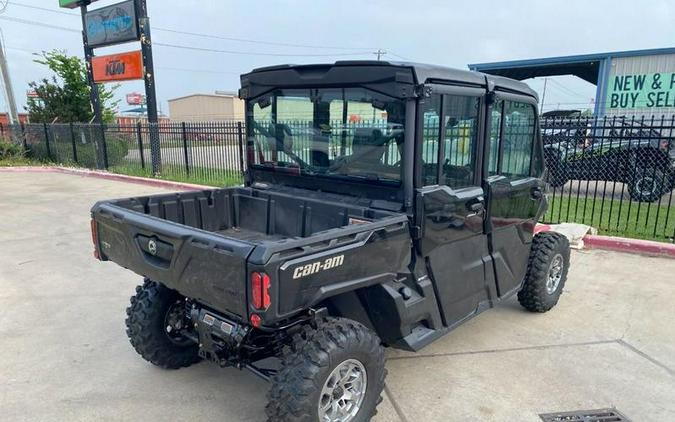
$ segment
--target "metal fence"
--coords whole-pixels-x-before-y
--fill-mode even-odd
[[[541,124],[549,186],[549,208],[543,219],[548,223],[574,222],[588,224],[607,234],[672,241],[675,237],[675,116],[655,118],[542,118]],[[213,122],[209,123],[183,123],[120,125],[58,124],[35,124],[0,126],[1,136],[24,145],[30,156],[37,159],[140,176],[158,176],[168,179],[216,185],[230,185],[240,183],[244,168],[244,127],[242,122]],[[330,131],[328,156],[333,159],[350,151],[353,132],[364,124],[336,122]],[[315,133],[310,125],[292,128],[295,152],[306,160],[311,160],[310,154]],[[463,130],[447,131],[445,142],[451,145],[463,142]],[[261,142],[263,157],[272,153],[267,142]],[[392,163],[400,159],[395,148],[387,156]],[[371,121],[370,127],[385,124]]]
[[[30,157],[40,160],[69,164],[94,169],[104,169],[119,173],[142,176],[155,176],[174,180],[224,185],[240,183],[243,170],[243,142],[244,130],[242,122],[140,124],[128,125],[58,124],[33,124],[0,126],[0,135],[24,146]]]
[[[674,196],[675,178],[675,116],[645,118],[608,117],[598,118],[542,118],[541,126],[548,172],[549,192],[549,210],[544,218],[549,223],[572,222],[584,223],[597,228],[604,233],[634,237],[672,241],[675,236],[675,200]]]

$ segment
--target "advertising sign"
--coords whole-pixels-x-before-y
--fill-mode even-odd
[[[123,81],[128,80],[143,79],[143,67],[141,51],[128,52],[111,55],[92,57],[92,69],[95,82]]]
[[[76,8],[80,7],[81,0],[59,0],[59,6],[63,8],[75,9]],[[96,1],[98,0],[90,0],[90,4]]]
[[[138,40],[139,36],[136,17],[134,0],[129,0],[124,2],[93,10],[88,11],[85,16],[85,29],[89,46],[93,48]]]
[[[146,102],[146,96],[140,93],[130,93],[126,95],[126,101],[128,105],[144,105]]]
[[[633,109],[640,108],[655,109],[675,107],[675,72],[666,72],[662,73],[648,73],[617,75],[612,76],[609,81],[607,101],[607,109]]]

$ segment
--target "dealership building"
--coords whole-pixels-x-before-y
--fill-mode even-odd
[[[490,74],[499,75],[519,80],[541,77],[573,75],[596,85],[595,108],[595,116],[631,116],[648,118],[675,114],[675,48],[653,49],[602,53],[489,63],[469,64],[470,69]]]
[[[198,122],[221,121],[244,120],[244,102],[233,92],[217,91],[213,94],[194,94],[168,100],[170,120],[178,122]]]

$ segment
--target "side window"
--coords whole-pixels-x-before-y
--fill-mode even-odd
[[[473,185],[473,181],[475,166],[475,153],[478,124],[479,98],[475,97],[446,95],[443,102],[444,148],[444,156],[442,160],[443,169],[442,174],[444,179],[439,182],[454,188],[461,188]]]
[[[493,108],[492,123],[490,134],[490,156],[488,165],[489,175],[498,174],[498,170],[501,166],[501,174],[510,178],[521,178],[530,176],[530,167],[532,160],[533,147],[535,136],[535,124],[536,120],[534,107],[530,104],[514,101],[498,101]],[[503,150],[502,163],[498,163],[500,145]],[[501,128],[501,137],[499,136]]]
[[[498,174],[499,143],[502,120],[502,115],[504,103],[503,100],[499,100],[494,103],[491,114],[491,125],[489,135],[489,149],[488,172],[489,176],[493,176]]]
[[[479,98],[466,96],[444,95],[435,95],[425,101],[423,110],[424,116],[423,142],[422,149],[423,179],[425,185],[445,184],[453,188],[460,188],[473,185],[473,181],[475,166],[475,151],[478,126]],[[439,166],[441,166],[441,181],[438,180]]]
[[[424,185],[434,185],[438,183],[437,179],[438,171],[438,154],[440,127],[441,101],[441,95],[435,94],[425,100],[423,107],[423,127],[422,160],[422,176]]]
[[[502,135],[502,141],[504,144],[504,151],[502,167],[502,174],[513,178],[526,177],[530,175],[530,167],[533,147],[535,128],[535,113],[532,105],[524,103],[512,101],[506,101],[504,105],[504,127]]]

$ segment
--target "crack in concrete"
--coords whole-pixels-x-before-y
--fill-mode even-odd
[[[409,355],[410,356],[397,356],[386,359],[389,360],[397,360],[459,356],[489,354],[534,350],[544,350],[557,348],[576,347],[613,344],[617,344],[624,347],[655,365],[665,370],[670,375],[675,377],[675,370],[627,342],[622,338],[617,339],[582,342],[540,345],[509,348],[497,349],[491,349],[471,351]]]
[[[471,351],[426,354],[421,354],[409,356],[399,356],[388,358],[388,360],[397,360],[422,358],[445,357],[453,356],[472,355],[498,353],[519,351],[532,350],[544,350],[553,348],[586,346],[593,345],[599,345],[617,343],[616,338],[611,340],[604,340],[584,342],[554,344],[527,346],[510,348],[496,349],[491,349]]]
[[[672,376],[675,377],[675,370],[666,365],[644,352],[622,339],[617,339],[616,342],[620,345],[628,349],[647,360],[653,364],[663,369],[667,372]]]
[[[399,418],[402,422],[409,422],[409,420],[405,415],[402,408],[400,406],[395,400],[393,394],[389,388],[387,384],[385,384],[384,389],[384,391],[387,397]]]

